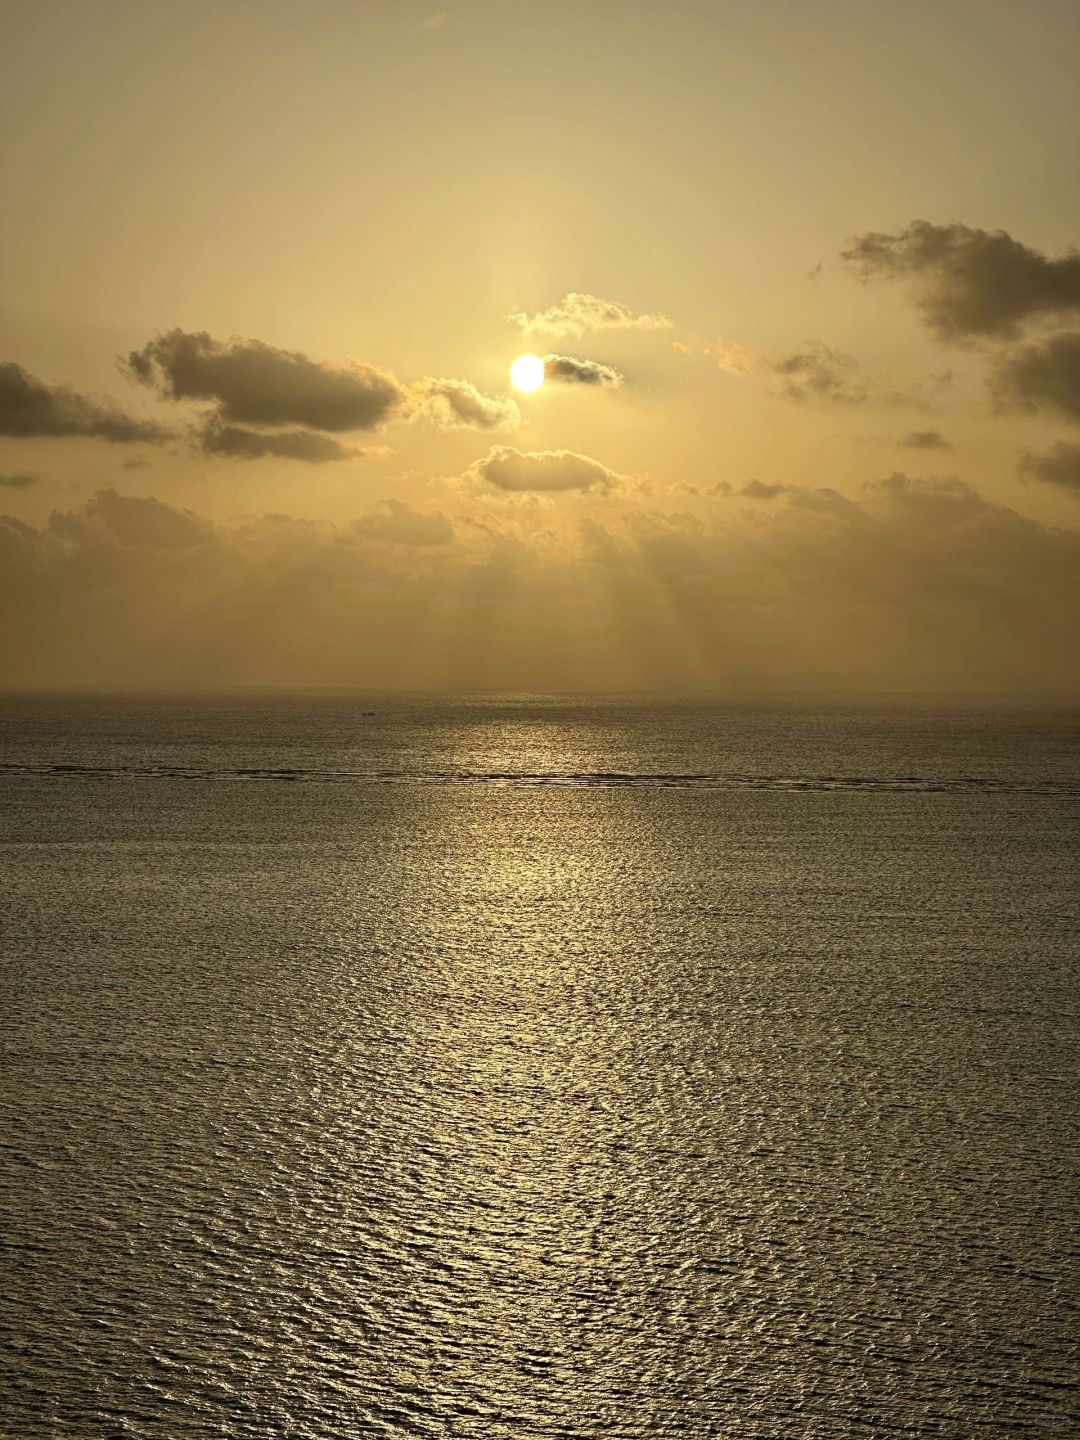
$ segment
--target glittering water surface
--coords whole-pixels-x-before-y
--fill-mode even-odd
[[[1069,1287],[1074,1233],[1078,758],[1076,716],[1063,711],[823,705],[653,706],[511,697],[447,702],[315,698],[93,701],[0,700],[4,1267],[0,1433],[13,1437],[212,1437],[648,1437],[1067,1436],[1076,1432],[1076,1304]]]

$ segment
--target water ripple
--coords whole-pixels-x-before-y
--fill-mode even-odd
[[[917,793],[1080,797],[1080,784],[1069,780],[1011,779],[972,775],[925,776],[909,775],[796,775],[705,772],[544,771],[385,768],[344,770],[309,767],[213,767],[155,763],[101,765],[52,762],[0,762],[0,775],[107,780],[272,781],[305,784],[404,784],[438,786],[496,786],[526,788],[677,788],[727,791]]]

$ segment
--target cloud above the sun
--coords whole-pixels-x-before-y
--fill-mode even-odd
[[[626,330],[649,331],[669,329],[673,323],[661,313],[636,314],[623,304],[581,292],[570,292],[548,309],[531,314],[521,311],[513,311],[506,317],[527,334],[543,334],[559,337],[572,336],[579,339],[582,335],[609,330]]]

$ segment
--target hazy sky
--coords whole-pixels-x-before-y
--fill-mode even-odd
[[[0,685],[258,684],[416,686],[1080,690],[1080,10],[1074,0],[912,0],[725,0],[416,4],[370,0],[9,0],[2,8],[4,222],[0,362]],[[522,352],[545,358],[547,381],[532,395],[512,388],[507,367]]]

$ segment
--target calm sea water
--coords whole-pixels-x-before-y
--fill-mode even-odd
[[[1000,706],[669,705],[514,696],[434,701],[311,696],[232,699],[0,699],[0,853],[3,1253],[0,1433],[12,1437],[268,1440],[361,1437],[789,1440],[1078,1434],[1075,1110],[1080,754],[1076,712]]]

